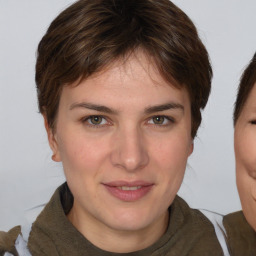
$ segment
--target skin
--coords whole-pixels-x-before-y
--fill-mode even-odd
[[[121,253],[136,251],[150,246],[162,236],[167,228],[169,215],[168,208],[173,201],[182,182],[188,157],[193,151],[193,141],[191,137],[191,120],[190,101],[188,93],[185,89],[177,89],[166,82],[156,70],[151,59],[139,51],[124,61],[117,61],[103,71],[84,80],[77,86],[65,86],[62,93],[54,132],[46,125],[50,145],[52,149],[55,161],[62,161],[64,170],[68,185],[74,196],[74,204],[68,216],[72,224],[90,241],[95,245],[104,250]],[[107,189],[105,184],[116,181],[127,182],[128,186],[140,182],[150,184],[150,188],[145,195],[134,200],[129,197],[124,200],[116,197]]]
[[[256,230],[256,167],[256,104],[255,100],[256,96],[256,87],[255,84],[244,106],[235,126],[235,132],[234,139],[235,145],[236,167],[236,171],[237,185],[242,206],[244,214],[247,220],[252,227]]]

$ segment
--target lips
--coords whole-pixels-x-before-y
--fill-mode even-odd
[[[142,181],[129,182],[121,181],[114,181],[116,182],[105,183],[103,184],[104,186],[111,195],[120,200],[123,201],[127,202],[131,202],[139,200],[146,196],[151,190],[153,188],[153,184],[151,183],[146,182]]]

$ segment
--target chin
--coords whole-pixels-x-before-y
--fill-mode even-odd
[[[107,226],[111,226],[114,229],[122,231],[130,231],[141,230],[151,225],[154,221],[154,216],[152,216],[152,213],[146,213],[142,210],[137,211],[132,209],[131,210],[123,209],[125,210],[121,210],[114,213],[113,214],[109,220],[109,225]]]

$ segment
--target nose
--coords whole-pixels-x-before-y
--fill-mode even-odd
[[[111,160],[113,165],[120,168],[124,169],[127,171],[135,171],[141,169],[147,165],[149,161],[149,157],[146,142],[141,131],[135,128],[131,128],[129,129],[124,129],[121,131],[115,136],[113,148],[111,155]]]

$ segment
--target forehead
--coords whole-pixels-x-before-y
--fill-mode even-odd
[[[109,63],[98,72],[93,74],[88,78],[97,80],[111,78],[117,79],[125,81],[125,79],[131,79],[138,80],[143,77],[143,79],[148,78],[146,79],[156,84],[169,84],[176,87],[181,87],[168,81],[159,73],[155,59],[143,49],[138,49],[131,53],[128,53],[124,56],[118,58],[110,63]]]
[[[136,52],[136,54],[132,54],[128,58],[115,61],[101,71],[74,85],[64,87],[62,94],[68,96],[71,100],[75,101],[92,99],[102,101],[102,103],[107,100],[109,105],[109,99],[116,101],[131,102],[136,100],[160,101],[159,104],[163,101],[171,100],[180,101],[189,101],[188,93],[185,88],[177,88],[177,86],[166,81],[158,71],[154,62],[150,57],[142,52]]]

